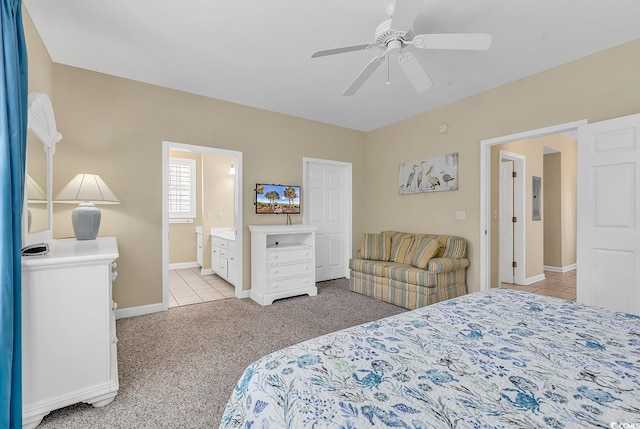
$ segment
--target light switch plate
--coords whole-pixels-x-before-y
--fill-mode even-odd
[[[466,220],[466,212],[464,211],[457,211],[456,214],[456,220],[461,221]]]

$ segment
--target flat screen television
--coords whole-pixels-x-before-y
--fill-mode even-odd
[[[301,214],[301,209],[300,202],[301,186],[275,184],[257,183],[255,190],[255,210],[256,214]]]

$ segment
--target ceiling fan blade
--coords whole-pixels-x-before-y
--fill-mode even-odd
[[[357,91],[379,66],[385,58],[387,54],[386,55],[386,51],[383,55],[376,57],[370,61],[367,65],[345,90],[342,95],[349,96],[355,94]]]
[[[314,58],[331,55],[349,52],[361,50],[365,50],[372,45],[368,43],[367,44],[363,44],[348,46],[343,47],[317,51],[313,52],[311,57]]]
[[[424,34],[416,35],[412,42],[413,46],[420,49],[441,49],[464,50],[485,50],[489,48],[492,42],[492,36],[487,33],[453,33],[451,34]]]
[[[398,62],[406,75],[418,92],[423,92],[432,87],[433,83],[418,61],[412,53],[404,52],[398,58]]]
[[[396,0],[394,5],[390,29],[391,28],[400,31],[407,31],[413,29],[413,24],[418,13],[418,0]]]

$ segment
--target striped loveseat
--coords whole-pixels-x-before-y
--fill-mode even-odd
[[[363,235],[358,257],[349,260],[350,274],[350,290],[409,309],[413,309],[462,295],[467,294],[466,271],[469,264],[466,253],[467,241],[461,237],[449,235],[417,234],[392,231],[385,231],[380,233],[367,233]]]

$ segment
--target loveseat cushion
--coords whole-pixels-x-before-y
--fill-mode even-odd
[[[466,256],[467,241],[463,238],[455,236],[449,236],[446,241],[446,245],[444,247],[444,251],[441,257],[450,258],[457,258],[455,259],[465,258]]]
[[[360,256],[362,259],[382,261],[389,261],[390,251],[389,238],[386,234],[378,233],[364,233],[362,237],[360,252]]]
[[[438,273],[417,268],[411,265],[401,264],[403,265],[396,264],[385,268],[385,275],[384,279],[389,279],[390,282],[397,282],[427,287],[435,287],[444,285],[459,284],[466,284],[466,270],[457,270],[446,272],[442,272]]]
[[[349,268],[354,271],[376,276],[380,277],[384,277],[385,275],[386,268],[393,266],[397,266],[402,264],[400,264],[388,261],[379,261],[360,259],[349,259]]]
[[[429,236],[421,236],[415,243],[410,253],[411,263],[414,266],[418,268],[426,269],[429,261],[436,253],[440,247],[440,243],[436,239]]]
[[[395,262],[405,264],[410,264],[411,260],[410,257],[410,253],[414,238],[412,234],[410,234],[399,232],[394,232],[389,235],[391,239],[391,252],[389,260]]]

